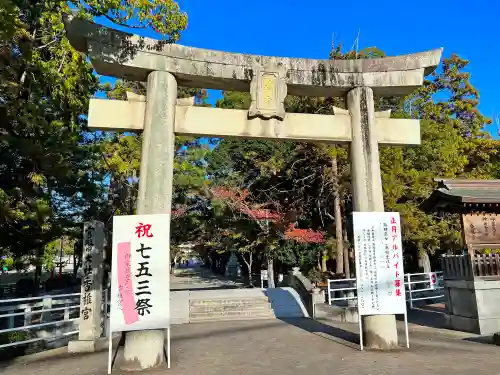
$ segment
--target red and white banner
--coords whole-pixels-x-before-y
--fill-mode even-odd
[[[170,317],[170,303],[169,270],[170,266],[169,237],[170,215],[166,214],[158,215],[144,215],[114,216],[113,221],[113,236],[112,259],[110,323],[112,332],[152,329],[161,329],[169,327]]]

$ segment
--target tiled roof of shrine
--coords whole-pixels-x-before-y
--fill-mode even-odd
[[[452,212],[461,211],[459,212],[479,210],[496,212],[500,210],[500,180],[489,180],[443,179],[435,179],[438,185],[429,198],[422,203],[421,208],[429,212],[437,211]]]

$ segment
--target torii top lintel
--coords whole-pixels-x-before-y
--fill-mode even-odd
[[[341,96],[356,86],[367,86],[372,88],[375,94],[380,96],[407,95],[422,85],[424,76],[432,72],[438,65],[441,58],[442,48],[408,55],[370,59],[342,60],[323,60],[253,55],[210,50],[163,43],[155,39],[145,38],[106,27],[81,19],[69,16],[64,19],[67,35],[74,48],[88,55],[98,74],[137,81],[145,81],[148,74],[153,70],[168,71],[175,75],[180,86],[240,91],[248,91],[255,66],[264,66],[270,64],[286,68],[287,94],[303,96]]]

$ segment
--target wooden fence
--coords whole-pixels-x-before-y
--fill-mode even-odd
[[[496,276],[500,277],[500,254],[476,254],[471,257],[470,254],[454,255],[444,254],[441,259],[444,280],[472,280],[475,278],[496,277]]]

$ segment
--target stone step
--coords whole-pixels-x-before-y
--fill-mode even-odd
[[[210,305],[194,305],[190,306],[190,312],[213,312],[236,311],[259,311],[272,310],[270,303],[257,303],[259,304],[251,303],[246,304],[232,304]]]
[[[190,301],[190,307],[197,306],[220,306],[233,305],[237,306],[260,305],[268,305],[269,301],[267,297],[253,297],[251,298],[228,298],[220,299],[216,298],[212,299],[195,299]]]
[[[263,311],[232,311],[212,313],[210,312],[194,312],[190,313],[190,322],[211,321],[236,320],[243,320],[266,319],[274,319],[275,316],[272,310],[265,310]]]
[[[234,321],[238,321],[269,320],[273,320],[277,318],[273,315],[274,316],[265,316],[243,317],[238,317],[240,316],[232,317],[224,317],[202,318],[190,318],[189,324],[190,323],[198,323],[215,322]]]

